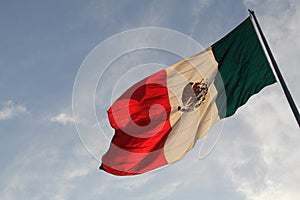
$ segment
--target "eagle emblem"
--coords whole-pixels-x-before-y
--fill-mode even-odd
[[[182,99],[182,106],[178,106],[178,110],[184,112],[189,112],[194,110],[199,107],[200,107],[200,105],[204,103],[205,98],[208,91],[208,87],[206,83],[205,84],[204,79],[203,79],[199,82],[190,82],[184,87],[182,96],[181,101]]]

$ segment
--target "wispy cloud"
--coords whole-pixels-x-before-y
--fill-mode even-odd
[[[14,103],[12,100],[6,101],[8,102],[3,103],[3,106],[0,111],[0,120],[4,120],[11,119],[18,117],[21,115],[28,113],[27,108],[23,105]]]
[[[297,186],[300,179],[300,173],[289,170],[299,166],[300,157],[298,153],[299,149],[297,142],[300,138],[298,132],[298,128],[295,124],[290,113],[290,116],[285,113],[287,105],[278,106],[280,104],[282,94],[280,90],[276,90],[274,85],[271,91],[266,89],[259,95],[249,100],[248,106],[240,109],[247,112],[238,112],[234,120],[227,120],[226,125],[236,128],[226,132],[227,136],[223,138],[223,142],[217,147],[223,149],[230,145],[230,148],[226,150],[226,154],[221,157],[219,165],[223,167],[228,178],[237,192],[243,194],[247,200],[280,199],[296,199],[298,194]],[[235,124],[242,124],[243,126],[239,127]],[[249,131],[244,132],[245,128]],[[248,116],[256,116],[252,118]],[[264,112],[261,111],[263,107]]]
[[[190,35],[192,37],[197,29],[199,23],[200,17],[202,13],[203,9],[205,9],[210,5],[211,1],[210,0],[206,0],[204,1],[200,1],[202,2],[196,1],[192,1],[192,11],[191,13],[194,19],[191,24],[191,28]]]
[[[6,182],[5,186],[0,189],[0,199],[14,200],[22,198],[27,199],[52,199],[56,200],[67,199],[80,188],[79,182],[74,181],[85,177],[92,173],[94,178],[98,171],[93,160],[89,159],[89,157],[85,155],[79,155],[75,152],[65,154],[65,146],[56,142],[58,145],[38,150],[38,146],[33,145],[19,153],[10,164],[8,167],[4,168],[0,175]],[[80,198],[74,198],[76,199],[80,199],[87,195],[83,193]],[[43,145],[47,145],[44,142]]]
[[[74,121],[73,117],[65,113],[60,113],[60,114],[50,117],[50,121],[53,122],[65,125],[74,123]]]

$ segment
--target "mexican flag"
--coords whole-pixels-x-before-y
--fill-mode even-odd
[[[233,115],[240,106],[244,105],[251,96],[257,93],[266,86],[272,84],[276,81],[250,18],[250,16],[223,38],[202,52],[179,62],[142,80],[131,87],[113,103],[107,112],[111,126],[116,130],[108,150],[102,158],[100,169],[115,175],[134,175],[143,173],[180,160],[193,148],[197,140],[207,134],[212,126],[219,120]]]

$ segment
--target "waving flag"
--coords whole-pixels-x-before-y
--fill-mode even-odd
[[[112,104],[108,111],[108,117],[111,125],[116,131],[108,150],[102,158],[100,169],[115,175],[134,175],[143,173],[182,159],[189,150],[193,148],[197,140],[207,134],[209,130],[218,120],[233,115],[240,106],[244,105],[251,96],[257,93],[266,86],[276,81],[258,38],[252,23],[249,17],[223,38],[202,52],[179,62],[142,80],[131,87]]]

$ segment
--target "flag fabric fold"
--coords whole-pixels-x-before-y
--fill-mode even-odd
[[[233,115],[240,106],[244,105],[251,96],[257,93],[266,86],[276,81],[252,23],[249,17],[224,37],[202,52],[179,62],[142,80],[131,87],[113,103],[107,112],[110,123],[115,130],[109,149],[103,156],[100,168],[111,174],[123,176],[141,174],[171,163],[181,160],[189,150],[193,148],[197,140],[207,134],[209,130],[218,120]]]

